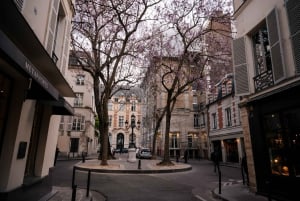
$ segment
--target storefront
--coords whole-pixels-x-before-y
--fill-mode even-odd
[[[3,9],[0,13],[0,165],[0,200],[29,200],[32,195],[38,198],[51,191],[52,186],[51,181],[51,168],[53,168],[56,143],[52,128],[55,124],[53,116],[58,115],[73,115],[73,108],[67,103],[63,97],[73,97],[74,93],[45,49],[22,15],[17,9],[12,1],[1,1],[0,5]],[[42,185],[32,185],[38,181]]]
[[[268,94],[263,97],[257,97],[256,99],[249,103],[249,108],[252,108],[252,113],[250,113],[250,127],[255,165],[258,192],[271,195],[279,200],[297,200],[300,183],[300,92],[300,82],[292,84],[294,86],[287,86],[284,90],[278,91],[274,90],[272,94]]]

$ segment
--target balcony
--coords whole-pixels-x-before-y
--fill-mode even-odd
[[[254,77],[255,91],[258,92],[270,87],[274,85],[274,81],[273,77],[272,70],[268,70]]]

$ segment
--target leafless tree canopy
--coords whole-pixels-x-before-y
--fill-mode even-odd
[[[108,151],[108,120],[107,103],[110,98],[120,87],[115,86],[135,85],[142,76],[143,72],[154,69],[158,73],[163,92],[168,94],[168,103],[162,113],[168,115],[168,120],[178,96],[196,83],[201,84],[203,73],[209,61],[220,58],[219,53],[226,55],[223,51],[223,44],[214,47],[215,34],[230,38],[230,30],[221,26],[216,26],[211,22],[230,23],[229,5],[226,0],[118,0],[76,0],[75,10],[76,14],[73,21],[72,40],[72,52],[77,58],[82,68],[93,76],[94,80],[95,102],[100,124],[102,160],[101,164],[106,166]],[[100,83],[103,88],[100,94],[99,87]],[[220,50],[216,53],[209,48]],[[164,149],[168,152],[168,143]],[[168,161],[168,155],[165,160]]]

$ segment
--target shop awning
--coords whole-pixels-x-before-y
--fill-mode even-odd
[[[53,99],[58,100],[59,94],[57,90],[48,80],[30,61],[10,40],[0,29],[0,51],[4,53],[6,57],[7,57],[21,69],[31,80],[29,84],[28,94],[26,94],[26,98],[49,99]]]
[[[48,105],[52,106],[52,114],[57,115],[74,115],[74,109],[63,97],[59,97],[59,100],[57,101],[43,101],[43,103]]]
[[[55,88],[61,96],[68,97],[75,97],[74,92],[61,73],[54,62],[37,37],[23,16],[18,10],[13,1],[0,1],[0,29],[5,35],[9,37],[9,40],[13,42],[26,58],[31,62],[26,65],[34,66],[37,71],[47,79],[50,84],[55,87]]]

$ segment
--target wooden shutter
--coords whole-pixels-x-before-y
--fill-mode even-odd
[[[300,1],[298,0],[289,0],[286,2],[287,16],[288,14],[290,32],[291,36],[291,41],[292,43],[294,56],[296,71],[297,74],[300,74]]]
[[[48,37],[47,44],[46,48],[48,53],[52,56],[53,47],[55,32],[57,24],[57,19],[59,6],[60,0],[51,0],[52,4],[50,16],[50,20],[48,24]]]
[[[65,72],[68,64],[69,56],[70,40],[70,33],[71,23],[67,21],[66,22],[65,32],[64,36],[65,34],[64,41],[63,52],[61,66],[61,71],[64,76],[65,74]]]
[[[269,38],[269,42],[271,50],[272,69],[274,81],[276,83],[284,79],[285,77],[285,71],[283,63],[283,58],[281,44],[279,27],[277,10],[273,9],[268,15],[266,19],[268,31]]]
[[[249,88],[249,81],[247,65],[246,59],[245,44],[244,37],[243,37],[233,40],[233,64],[234,68],[235,88],[235,94],[239,96],[244,95],[246,95],[250,93]]]

